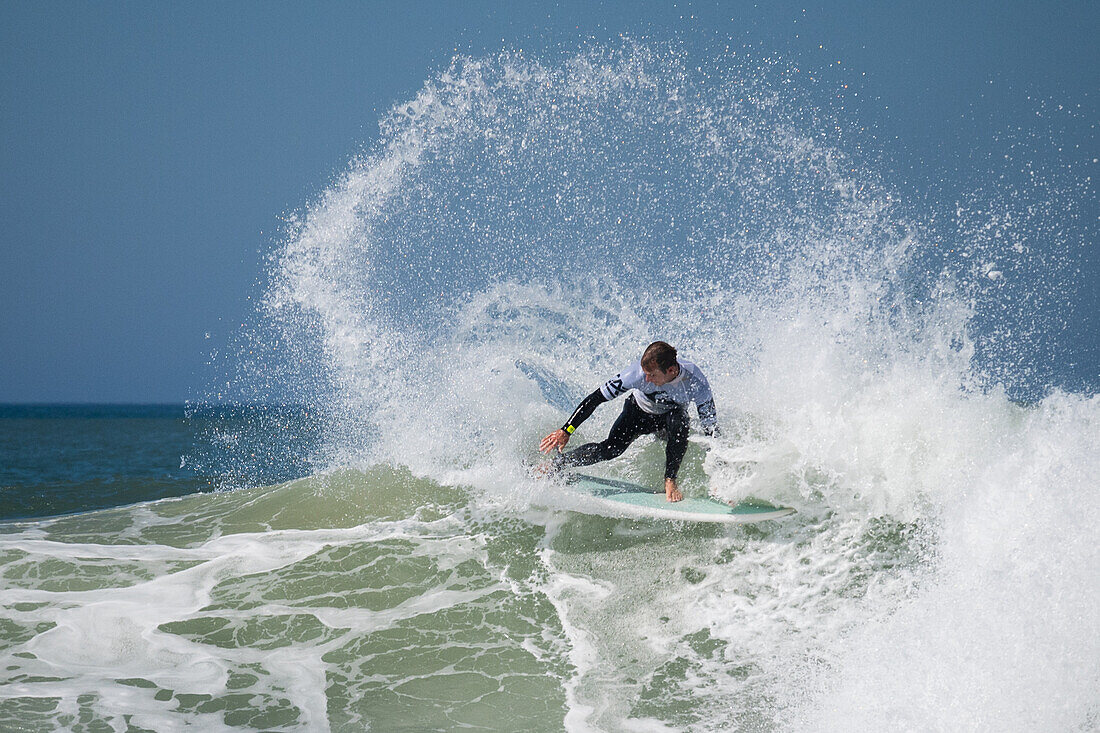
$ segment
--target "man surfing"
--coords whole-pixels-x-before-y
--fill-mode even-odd
[[[543,438],[539,448],[542,453],[558,450],[550,465],[551,471],[559,471],[564,467],[589,465],[619,456],[636,439],[644,434],[655,434],[666,439],[665,492],[668,501],[675,502],[684,499],[677,485],[676,477],[687,447],[689,420],[687,408],[689,402],[695,402],[703,430],[708,436],[717,432],[716,410],[708,381],[700,369],[689,361],[677,359],[677,350],[662,340],[648,345],[640,358],[589,395],[580,403],[564,426]],[[620,414],[603,442],[586,444],[566,453],[561,452],[578,426],[587,419],[598,405],[631,391]]]

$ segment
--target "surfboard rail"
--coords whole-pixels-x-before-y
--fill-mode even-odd
[[[751,523],[781,518],[796,513],[794,508],[777,506],[761,501],[751,500],[732,505],[710,498],[685,497],[681,502],[668,502],[663,492],[655,491],[627,481],[606,478],[577,473],[570,475],[567,480],[569,485],[613,508],[618,513],[631,516],[667,519],[683,521],[731,523]]]

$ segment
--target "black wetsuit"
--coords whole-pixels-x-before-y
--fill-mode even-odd
[[[585,466],[620,456],[632,442],[643,434],[655,434],[667,440],[665,478],[675,479],[686,451],[689,425],[686,402],[695,400],[705,432],[709,435],[717,429],[716,413],[708,382],[699,369],[690,362],[680,361],[681,375],[666,385],[659,387],[645,381],[641,366],[636,362],[584,399],[562,429],[571,434],[601,404],[632,389],[639,390],[649,409],[643,409],[633,393],[627,397],[623,410],[604,441],[586,444],[555,457],[553,464],[557,470],[567,466]]]
[[[653,415],[643,412],[632,395],[627,398],[622,412],[613,425],[607,438],[602,442],[585,444],[573,450],[555,457],[554,464],[556,468],[568,466],[583,466],[611,459],[621,455],[632,442],[642,435],[655,433],[667,439],[665,477],[675,479],[687,447],[689,420],[686,410],[680,406],[660,415]],[[585,399],[599,398],[597,404],[605,401],[598,390]]]

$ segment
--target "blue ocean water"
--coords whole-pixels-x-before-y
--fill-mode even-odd
[[[200,491],[205,482],[179,465],[192,440],[191,430],[184,417],[184,405],[117,406],[109,405],[0,405],[0,519],[22,518],[91,510]]]
[[[0,728],[53,729],[681,731],[1094,730],[1100,721],[1100,490],[1100,374],[1093,363],[1059,364],[1049,344],[1079,284],[1081,245],[1093,230],[1094,184],[1053,167],[1013,180],[993,176],[962,198],[927,203],[902,197],[885,168],[793,65],[739,53],[699,59],[678,48],[629,42],[544,61],[515,52],[456,60],[383,118],[379,141],[289,223],[274,253],[262,306],[199,403],[143,416],[34,408],[5,418],[5,511],[0,527]],[[571,403],[630,362],[656,337],[673,343],[708,374],[724,431],[721,441],[692,440],[680,477],[685,494],[793,505],[797,515],[756,525],[719,527],[598,515],[567,487],[530,476],[539,437],[561,424]],[[599,471],[645,485],[661,480],[663,446],[645,438]],[[602,439],[619,410],[605,404],[579,430],[575,440]]]
[[[309,474],[309,460],[317,428],[305,410],[291,408],[249,407],[194,408],[186,405],[26,404],[0,406],[0,521],[81,512],[249,484],[258,486]],[[218,454],[228,443],[235,447],[233,462],[219,462]],[[282,426],[294,424],[293,436]]]

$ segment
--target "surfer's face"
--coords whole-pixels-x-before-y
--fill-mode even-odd
[[[679,374],[680,370],[678,364],[670,367],[667,371],[663,371],[656,367],[642,367],[646,381],[656,386],[662,386],[674,380]]]

